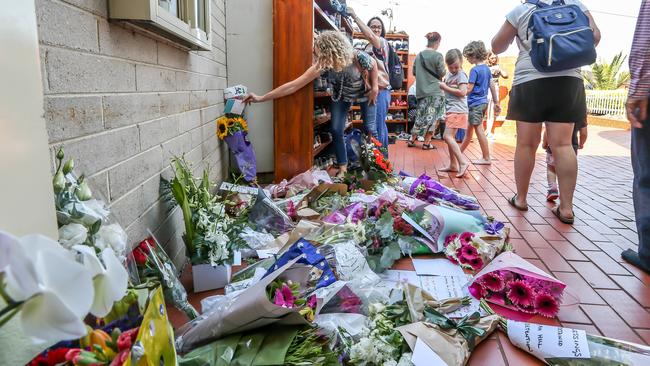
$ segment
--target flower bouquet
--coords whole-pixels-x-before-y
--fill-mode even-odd
[[[374,181],[385,181],[393,175],[393,165],[387,158],[387,149],[377,140],[373,137],[366,136],[362,139],[360,149],[360,159],[361,167],[365,174],[364,178]]]
[[[480,209],[479,205],[476,198],[463,195],[441,184],[425,174],[422,174],[419,178],[415,179],[411,177],[403,177],[403,183],[410,194],[415,196],[420,199],[431,203],[435,203],[447,205],[451,207],[472,211],[476,211]]]
[[[304,365],[327,366],[337,364],[338,354],[330,348],[330,340],[321,333],[317,327],[284,326],[268,326],[256,330],[234,334],[198,348],[179,358],[179,366],[218,365],[246,365],[255,366],[288,365],[293,366]]]
[[[190,320],[197,317],[198,313],[188,301],[186,291],[178,278],[176,269],[172,262],[162,248],[158,245],[156,240],[152,236],[142,241],[138,246],[133,249],[132,254],[133,261],[137,268],[138,283],[157,282],[161,284],[165,295],[165,300],[186,314]]]
[[[83,174],[78,179],[74,175],[74,160],[70,159],[64,163],[65,155],[62,148],[57,151],[56,158],[56,170],[53,179],[53,186],[55,194],[55,203],[57,219],[59,230],[59,241],[66,249],[78,245],[83,245],[94,248],[97,254],[109,247],[122,262],[124,260],[127,242],[127,235],[119,224],[108,224],[109,211],[106,209],[103,201],[92,198],[92,192]]]
[[[407,347],[401,334],[398,327],[411,322],[408,309],[404,301],[401,301],[394,304],[388,305],[381,303],[374,303],[369,306],[369,315],[366,327],[362,330],[360,339],[352,345],[348,352],[349,354],[349,360],[346,364],[366,366],[377,365],[411,365],[410,359],[411,353],[406,353]]]
[[[566,285],[523,259],[512,252],[505,252],[498,256],[477,274],[469,288],[471,295],[478,299],[483,299],[495,305],[495,311],[510,319],[525,320],[536,314],[551,318],[556,316],[559,311]]]
[[[310,325],[319,308],[320,301],[314,302],[310,292],[333,283],[336,279],[326,261],[308,242],[301,240],[293,245],[268,271],[260,281],[240,292],[220,297],[218,301],[200,316],[179,330],[177,341],[178,350],[185,352],[225,336],[263,327],[271,324],[284,325]]]
[[[452,263],[459,264],[464,268],[478,272],[495,257],[502,252],[511,249],[504,239],[500,239],[496,241],[490,240],[490,237],[485,237],[485,240],[477,234],[469,232],[465,232],[461,234],[453,234],[446,237],[444,245],[444,253]]]
[[[184,159],[176,157],[172,161],[172,167],[176,175],[168,184],[175,200],[181,209],[185,226],[185,231],[183,239],[187,250],[187,254],[193,265],[194,291],[204,291],[225,286],[230,281],[230,266],[234,261],[235,253],[245,247],[245,242],[239,235],[245,222],[246,215],[240,215],[237,219],[230,217],[226,211],[226,205],[221,201],[219,196],[213,194],[208,172],[204,170],[200,180],[193,176],[191,169]]]
[[[495,315],[483,317],[477,312],[456,321],[448,318],[433,309],[424,309],[425,321],[405,325],[397,328],[412,350],[415,350],[416,342],[420,340],[441,358],[447,366],[462,366],[467,363],[474,348],[495,330],[499,321],[499,317]]]
[[[588,334],[583,330],[574,329],[508,320],[501,318],[500,325],[509,338],[510,342],[522,350],[531,354],[548,365],[569,366],[583,366],[620,365],[629,366],[650,364],[650,347],[629,342]],[[489,313],[494,314],[493,309],[483,301],[482,308]]]
[[[465,211],[447,207],[440,205],[430,204],[424,208],[424,218],[421,226],[426,230],[430,244],[429,245],[432,252],[436,253],[444,251],[445,239],[452,235],[467,232],[480,232],[486,220],[478,211]],[[469,213],[477,212],[477,216]]]
[[[246,181],[251,182],[255,181],[257,172],[256,167],[256,158],[255,153],[251,144],[247,139],[247,135],[248,127],[246,122],[242,116],[234,114],[227,114],[216,119],[217,129],[217,134],[218,138],[226,142],[235,159],[236,165]]]

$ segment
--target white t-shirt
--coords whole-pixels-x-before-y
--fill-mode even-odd
[[[506,15],[506,20],[517,29],[517,44],[519,48],[519,53],[515,69],[515,75],[513,81],[513,86],[534,80],[544,78],[563,76],[570,76],[583,79],[579,68],[557,72],[545,73],[539,72],[533,65],[529,53],[531,49],[532,38],[532,34],[528,34],[529,21],[532,13],[537,7],[528,3],[523,3],[514,8],[511,12]],[[582,11],[586,12],[588,9],[578,0],[565,0],[565,4],[569,5],[574,4],[579,6]],[[551,4],[554,0],[540,0],[540,1]]]

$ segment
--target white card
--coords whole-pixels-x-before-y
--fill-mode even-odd
[[[280,248],[271,248],[269,249],[264,249],[256,250],[256,252],[258,256],[259,259],[264,259],[272,257],[276,254],[278,253]]]
[[[227,182],[223,182],[220,187],[220,190],[227,191],[231,191],[244,194],[255,195],[255,197],[258,193],[258,188],[256,187],[251,187],[239,185],[235,185],[231,183]],[[263,191],[268,195],[266,196],[270,196],[270,192],[266,190]]]
[[[516,346],[542,360],[546,358],[591,358],[585,331],[581,330],[514,321],[508,320],[507,324],[509,340]]]
[[[416,366],[447,366],[449,365],[429,347],[425,342],[418,338],[415,345],[411,359],[411,362]]]
[[[393,281],[400,282],[404,281],[416,286],[420,287],[421,285],[420,280],[415,271],[393,270],[387,270],[380,276]]]
[[[470,295],[466,286],[469,280],[469,276],[465,275],[463,276],[419,276],[421,283],[421,288],[433,295],[437,299],[442,300],[450,298],[457,298]],[[446,314],[449,318],[461,318],[472,314],[478,311],[481,315],[485,314],[480,305],[480,301],[470,296],[470,304],[462,307],[450,313]]]
[[[418,275],[449,276],[465,276],[465,274],[460,266],[451,262],[446,258],[436,258],[434,259],[414,259],[412,260],[415,270]]]
[[[236,251],[234,252],[233,265],[238,266],[242,265],[241,264],[242,256],[241,251]]]

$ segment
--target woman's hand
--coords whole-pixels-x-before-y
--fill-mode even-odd
[[[245,103],[249,105],[252,103],[256,103],[261,102],[263,101],[262,97],[257,95],[253,93],[249,93],[245,95],[243,100],[244,102]]]
[[[368,97],[368,101],[370,105],[375,105],[378,94],[379,91],[377,87],[374,87],[367,93]]]

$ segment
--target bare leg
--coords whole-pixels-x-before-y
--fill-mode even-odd
[[[470,143],[473,136],[474,126],[468,123],[468,127],[467,128],[465,137],[461,145],[460,146],[460,151],[463,152],[466,150]]]
[[[485,134],[482,124],[477,125],[479,126],[474,126],[479,143],[482,153],[482,161],[478,161],[479,164],[487,165],[491,164],[491,159],[488,140]]]
[[[531,176],[535,165],[535,155],[541,139],[541,135],[542,123],[530,123],[517,121],[517,139],[514,160],[515,179],[517,192],[517,196],[515,202],[517,206],[523,207],[527,207],[527,196],[529,188]],[[569,133],[569,139],[571,134]]]
[[[547,175],[548,189],[557,189],[557,177],[556,170],[554,165],[547,164]]]
[[[574,123],[556,123],[552,122],[547,124],[548,137],[549,145],[553,147],[553,152],[559,187],[561,197],[560,206],[560,214],[564,217],[569,218],[573,218],[573,199],[577,178],[577,158],[571,142],[571,137],[574,126]]]
[[[457,143],[455,137],[457,130],[456,128],[446,128],[444,133],[443,138],[448,147],[450,158],[450,164],[446,167],[439,170],[442,172],[455,172],[459,170],[461,163],[465,163],[467,166],[467,162],[463,158]]]

